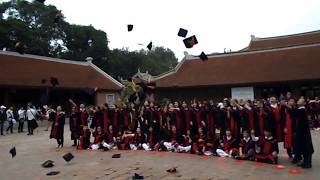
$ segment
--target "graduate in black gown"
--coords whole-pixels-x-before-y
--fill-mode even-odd
[[[303,168],[311,168],[312,166],[312,155],[314,152],[311,135],[308,122],[306,110],[305,105],[306,104],[304,99],[300,98],[297,103],[298,107],[296,111],[296,124],[295,122],[296,127],[295,129],[296,131],[294,139],[295,149],[295,154],[294,158],[292,162],[295,163],[299,163],[298,166],[300,166]],[[298,162],[302,160],[302,156],[303,158],[302,164]]]

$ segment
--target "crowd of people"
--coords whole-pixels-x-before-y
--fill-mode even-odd
[[[247,100],[225,99],[218,103],[211,101],[173,102],[163,106],[159,106],[152,102],[145,101],[144,105],[138,106],[132,103],[124,103],[120,105],[88,106],[84,104],[77,104],[70,99],[71,112],[66,114],[59,105],[56,109],[45,105],[45,115],[48,120],[48,128],[51,124],[50,138],[57,139],[58,148],[64,146],[64,129],[66,116],[69,116],[69,124],[73,146],[82,150],[102,150],[107,151],[115,149],[126,150],[165,151],[180,153],[190,153],[202,155],[227,157],[244,160],[256,161],[274,164],[278,164],[279,145],[282,141],[292,162],[303,168],[312,168],[312,156],[314,152],[310,130],[310,121],[313,128],[318,128],[320,112],[320,103],[319,99],[307,100],[302,97],[295,99],[290,94],[284,98],[271,97],[266,100]],[[34,109],[30,104],[25,112],[28,122],[35,120]],[[6,111],[6,119],[12,119],[12,107]],[[36,126],[30,123],[29,134],[33,134],[31,130]],[[7,128],[12,131],[12,124]],[[19,132],[23,131],[19,127]]]

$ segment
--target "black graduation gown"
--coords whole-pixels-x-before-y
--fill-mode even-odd
[[[75,140],[79,138],[81,129],[80,126],[80,122],[79,113],[73,112],[75,113],[71,113],[70,119],[69,121],[69,125],[71,133],[71,140]]]
[[[313,147],[311,135],[310,131],[307,117],[306,110],[305,108],[300,108],[296,109],[296,126],[295,131],[296,129],[295,142],[295,153],[298,154],[302,155],[305,154],[305,155],[312,154],[314,153],[314,149]]]

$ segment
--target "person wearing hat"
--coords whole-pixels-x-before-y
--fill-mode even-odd
[[[9,126],[8,126],[6,131],[8,135],[8,133],[9,129],[12,134],[13,132],[13,126],[16,121],[15,122],[13,111],[13,107],[11,106],[6,112],[7,120],[9,124]]]
[[[6,110],[5,112],[6,107],[2,105],[0,107],[0,131],[2,136],[6,136],[3,134],[4,123],[6,120],[6,116],[7,118],[6,114]]]

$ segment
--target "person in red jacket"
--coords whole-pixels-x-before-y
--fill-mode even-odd
[[[278,144],[277,140],[272,136],[272,133],[269,127],[266,127],[264,131],[264,136],[260,136],[257,142],[256,142],[260,148],[260,152],[258,152],[255,156],[256,161],[272,164],[277,164],[278,162],[278,155],[279,151]]]

